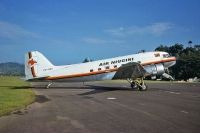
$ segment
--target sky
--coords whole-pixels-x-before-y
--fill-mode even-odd
[[[5,62],[15,62],[24,63],[24,54],[29,51],[37,50],[44,54],[53,64],[58,65],[77,63],[81,62],[87,57],[95,60],[136,53],[141,50],[152,51],[161,44],[170,46],[176,43],[181,43],[187,46],[188,41],[191,40],[195,44],[200,44],[200,0],[0,0],[0,63]]]

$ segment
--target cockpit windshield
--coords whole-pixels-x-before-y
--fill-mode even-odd
[[[168,54],[163,54],[163,58],[167,58],[171,56]]]

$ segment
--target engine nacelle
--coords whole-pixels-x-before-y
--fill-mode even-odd
[[[165,69],[163,65],[164,64],[154,64],[150,65],[144,66],[144,68],[147,72],[153,76],[154,75],[163,75],[161,74],[165,73]]]

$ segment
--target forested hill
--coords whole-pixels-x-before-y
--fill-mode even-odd
[[[182,79],[186,80],[190,78],[194,78],[195,77],[200,78],[200,45],[197,45],[191,46],[191,42],[190,41],[188,42],[189,46],[184,48],[185,47],[181,44],[178,44],[178,43],[171,46],[160,45],[160,46],[155,49],[155,51],[165,51],[169,53],[173,56],[176,56],[177,60],[176,65],[170,68],[171,75],[172,75],[177,79],[181,80]]]
[[[10,62],[6,62],[8,63],[0,63],[0,75],[8,75],[19,76],[23,76],[24,74],[24,65],[22,64]]]

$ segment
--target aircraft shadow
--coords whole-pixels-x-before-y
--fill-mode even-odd
[[[120,90],[127,91],[136,91],[134,89],[121,87],[110,87],[100,86],[90,85],[86,85],[91,89],[93,90],[91,91],[79,94],[78,95],[82,96],[95,94],[99,93],[103,93],[107,92]]]
[[[55,86],[48,88],[48,89],[44,87],[45,86],[35,86],[34,89],[47,89],[47,90],[50,89],[77,89],[78,92],[81,89],[91,89],[91,91],[87,92],[85,92],[77,95],[83,96],[95,94],[99,93],[103,93],[112,91],[116,91],[120,90],[125,91],[137,91],[137,89],[133,89],[130,87],[131,88],[125,87],[112,87],[106,86],[90,85],[86,85],[82,86],[61,86],[57,87]]]
[[[0,88],[3,87],[8,87],[12,89],[31,89],[29,88],[34,89],[46,89],[48,90],[49,89],[78,89],[76,90],[85,89],[91,89],[91,91],[87,92],[85,92],[77,95],[84,96],[95,94],[108,92],[112,91],[116,91],[120,90],[125,91],[137,91],[136,89],[132,89],[127,87],[115,87],[117,86],[113,87],[106,86],[90,85],[85,85],[83,86],[61,86],[57,87],[55,86],[48,88],[48,89],[46,87],[44,86],[0,86]]]

